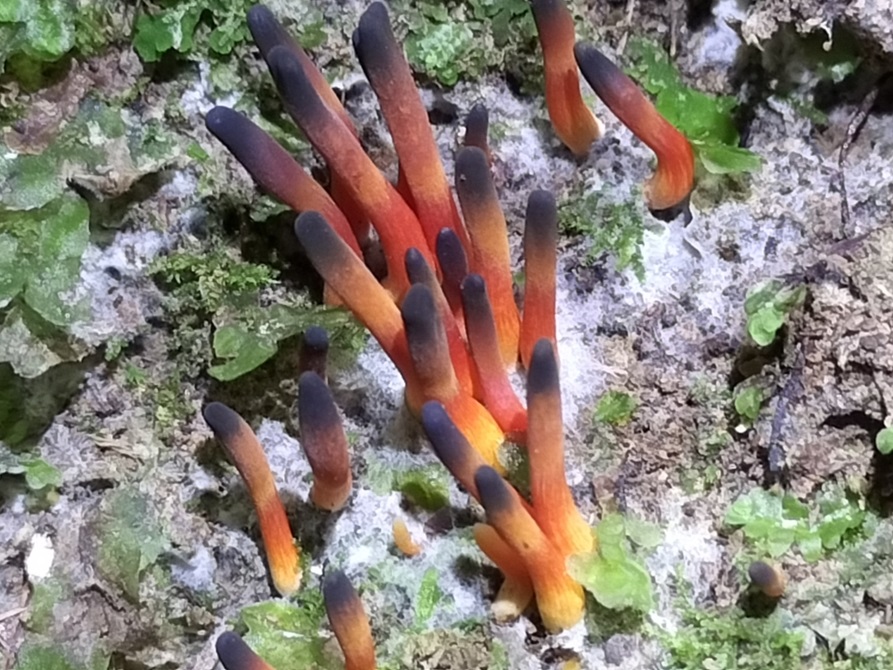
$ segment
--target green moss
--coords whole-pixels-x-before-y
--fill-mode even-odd
[[[34,584],[29,610],[27,625],[30,630],[40,633],[48,633],[54,622],[54,615],[53,610],[56,604],[70,597],[72,592],[69,584],[61,579],[50,577]]]
[[[703,670],[707,668],[746,670],[794,670],[801,667],[800,654],[803,643],[803,633],[792,630],[784,624],[780,613],[773,614],[766,618],[748,618],[738,609],[725,612],[701,610],[687,605],[682,612],[682,625],[675,635],[659,635],[669,657],[669,670]]]
[[[449,478],[442,466],[438,465],[425,468],[419,468],[393,474],[393,489],[400,491],[409,502],[428,511],[435,511],[449,505]]]
[[[634,397],[627,393],[620,391],[611,390],[603,394],[597,401],[594,413],[594,418],[600,422],[615,426],[621,426],[626,425],[630,421],[638,403]]]

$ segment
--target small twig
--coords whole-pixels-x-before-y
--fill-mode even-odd
[[[876,83],[865,97],[856,112],[851,118],[847,126],[844,140],[840,147],[838,162],[838,173],[837,178],[838,188],[841,195],[841,237],[846,237],[850,232],[851,213],[848,200],[845,176],[845,168],[850,148],[855,141],[876,101],[879,91],[879,84]]]
[[[679,8],[678,0],[673,0],[670,4],[670,38],[669,55],[671,59],[675,59],[677,51],[678,16]]]
[[[630,30],[635,12],[637,0],[627,0],[626,13],[623,24],[624,30],[618,43],[617,52],[618,56],[623,54],[629,36]]]
[[[774,483],[778,480],[784,469],[786,454],[782,442],[789,404],[799,395],[802,389],[801,379],[805,357],[801,346],[797,352],[795,360],[783,387],[779,395],[772,421],[767,450],[767,456],[769,471],[769,483]]]
[[[26,611],[28,607],[19,607],[0,614],[0,622],[5,620],[16,616]]]

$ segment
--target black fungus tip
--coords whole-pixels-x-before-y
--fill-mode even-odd
[[[488,515],[499,514],[509,510],[512,505],[512,497],[506,482],[492,467],[484,465],[477,469],[474,478],[479,494],[480,500]]]
[[[330,620],[341,618],[350,612],[359,602],[359,597],[351,582],[341,569],[326,573],[322,587],[324,601],[328,616]]]
[[[434,277],[433,273],[427,261],[422,253],[416,247],[410,247],[405,254],[404,263],[407,275],[411,284],[428,284]]]
[[[488,197],[493,193],[493,188],[489,165],[486,155],[483,150],[475,146],[465,146],[457,153],[455,166],[456,174],[456,187],[461,197],[481,198]]]
[[[557,392],[559,387],[559,380],[558,369],[553,346],[550,340],[545,337],[536,342],[531,356],[527,379],[527,391],[528,397],[539,394]]]
[[[329,348],[329,336],[327,330],[323,327],[314,325],[307,328],[303,334],[302,346],[306,349],[314,353],[326,353]]]
[[[226,441],[238,434],[241,428],[241,419],[237,413],[226,405],[220,402],[211,402],[203,408],[203,417],[218,439]]]
[[[243,640],[240,636],[233,632],[227,631],[220,635],[217,639],[215,646],[216,652],[221,663],[227,670],[247,670],[257,665],[259,659]]]

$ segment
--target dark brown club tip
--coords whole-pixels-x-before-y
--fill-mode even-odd
[[[533,237],[534,243],[546,243],[553,246],[557,244],[557,231],[558,227],[557,212],[557,205],[554,195],[549,190],[538,189],[531,192],[528,198],[525,217],[526,227],[530,229],[530,233]]]
[[[467,115],[465,121],[465,132],[463,144],[467,147],[476,147],[483,151],[489,162],[493,161],[490,152],[488,139],[489,119],[489,112],[485,105],[481,103],[476,103],[471,109]]]
[[[474,481],[479,495],[480,501],[487,513],[497,515],[513,508],[515,502],[512,497],[512,493],[504,479],[491,466],[482,466],[475,472]]]
[[[486,464],[470,444],[449,416],[443,404],[436,401],[428,401],[421,409],[421,424],[438,458],[458,482],[476,499],[479,499],[474,477],[477,470]]]
[[[352,42],[354,50],[365,72],[369,76],[368,68],[386,67],[398,46],[391,29],[389,16],[385,5],[380,2],[373,2],[362,14],[359,23],[352,36]]]
[[[299,372],[313,371],[325,381],[327,377],[327,359],[329,348],[329,338],[327,330],[319,326],[310,326],[303,333],[298,365]]]
[[[455,312],[461,312],[461,300],[460,289],[461,283],[469,271],[468,257],[457,234],[452,229],[443,228],[438,235],[436,242],[436,255],[443,277],[443,289],[449,303]]]
[[[248,27],[254,41],[265,60],[272,49],[277,46],[290,47],[293,39],[268,7],[262,4],[258,4],[251,7],[248,11],[246,17]]]
[[[761,560],[751,563],[748,569],[748,574],[751,581],[756,588],[766,596],[772,598],[780,598],[784,593],[786,585],[786,576],[780,568]]]
[[[267,663],[251,650],[238,634],[228,631],[221,634],[217,639],[215,647],[218,658],[226,670],[274,670]]]
[[[407,250],[405,257],[405,269],[410,282],[413,284],[421,284],[430,285],[430,282],[436,281],[435,276],[425,257],[417,248],[414,247]]]
[[[552,343],[546,339],[541,339],[534,346],[527,378],[527,390],[528,396],[545,393],[555,393],[559,386],[559,376],[557,363]]]
[[[322,588],[325,605],[329,617],[342,615],[346,611],[355,606],[359,597],[349,578],[340,570],[330,571],[325,577]]]
[[[222,441],[226,441],[235,437],[241,428],[241,419],[237,413],[226,405],[220,402],[215,401],[205,406],[202,411],[205,420],[214,433],[216,437]]]
[[[328,112],[326,107],[306,75],[296,54],[288,48],[280,45],[272,48],[268,54],[267,58],[270,70],[285,107],[301,127],[309,123],[317,122],[323,119]]]
[[[457,153],[455,165],[457,188],[461,189],[463,195],[477,202],[488,201],[496,197],[487,157],[483,150],[476,146],[465,146]]]
[[[295,233],[306,253],[314,262],[314,266],[336,263],[339,259],[339,249],[341,240],[321,214],[313,211],[307,211],[297,217],[294,226]]]
[[[442,330],[442,326],[438,318],[435,303],[430,290],[425,284],[413,284],[405,296],[401,308],[401,312],[411,349],[414,342],[425,343],[434,341],[439,337]]]

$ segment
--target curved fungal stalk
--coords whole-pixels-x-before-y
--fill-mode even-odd
[[[638,86],[609,59],[593,46],[579,42],[575,47],[576,60],[584,77],[602,101],[608,106],[618,119],[655,153],[657,158],[656,173],[643,185],[646,201],[654,216],[664,220],[672,220],[680,213],[684,213],[686,220],[690,220],[689,200],[694,184],[694,155],[690,142],[662,116]]]
[[[564,556],[592,551],[594,547],[593,531],[583,518],[575,504],[567,483],[565,474],[562,413],[558,369],[552,345],[548,340],[542,339],[534,347],[527,378],[528,430],[527,450],[529,455],[531,496],[535,519],[546,535]]]
[[[482,151],[475,147],[467,147],[460,150],[456,159],[456,188],[472,243],[472,269],[482,275],[487,283],[499,338],[501,358],[506,367],[512,368],[517,364],[520,324],[518,310],[515,302],[507,226],[490,173],[486,157]]]
[[[446,332],[450,358],[458,381],[462,391],[468,394],[472,394],[474,389],[471,363],[468,351],[466,347],[464,329],[460,329],[439,283],[432,269],[418,250],[414,248],[407,251],[405,259],[406,272],[411,284],[423,284],[428,288],[434,298],[438,312]]]
[[[312,210],[321,212],[339,235],[358,255],[362,255],[355,233],[342,211],[321,185],[306,172],[273,138],[242,114],[231,109],[218,106],[209,111],[205,118],[206,128],[222,142],[247,171],[259,187],[297,212]]]
[[[505,433],[515,442],[524,443],[526,439],[527,425],[527,413],[511,385],[500,355],[498,336],[484,279],[479,274],[468,274],[461,285],[467,337],[477,371],[481,400]]]
[[[400,552],[408,557],[413,557],[421,553],[422,548],[413,538],[403,518],[397,516],[392,523],[392,534],[395,545]]]
[[[239,635],[230,631],[220,634],[215,643],[215,649],[220,662],[226,670],[275,670],[252,650]]]
[[[247,16],[247,22],[254,41],[266,63],[270,66],[269,52],[277,46],[285,47],[294,54],[311,84],[324,103],[332,109],[344,125],[353,135],[357,136],[355,125],[326,79],[293,36],[288,32],[265,5],[259,4],[249,9]],[[337,173],[330,170],[332,198],[343,212],[360,243],[365,243],[369,234],[369,222],[356,202],[350,195],[349,190]],[[307,209],[318,209],[313,206]]]
[[[507,622],[518,618],[533,600],[534,591],[530,576],[522,559],[502,538],[492,526],[478,523],[473,526],[473,534],[480,549],[500,570],[504,576],[504,580],[494,601],[491,606],[491,610],[497,622]]]
[[[545,627],[551,632],[571,627],[580,621],[584,612],[584,595],[581,585],[569,577],[564,566],[565,557],[552,543],[522,505],[520,497],[494,469],[485,466],[479,469],[475,476],[475,482],[487,515],[488,524],[494,527],[500,536],[522,559],[533,584],[537,605]]]
[[[345,304],[373,335],[397,367],[406,382],[408,396],[417,391],[418,385],[410,357],[399,311],[388,292],[378,282],[369,270],[332,229],[318,212],[307,212],[300,215],[295,224],[295,232],[309,259],[317,271],[343,300]]]
[[[299,587],[301,580],[299,561],[300,553],[291,531],[284,507],[278,494],[273,476],[262,447],[253,431],[239,415],[227,406],[219,402],[212,402],[203,409],[203,417],[241,475],[256,511],[259,526],[273,583],[277,591],[284,596],[292,595]]]
[[[498,467],[498,450],[504,440],[504,434],[488,410],[470,395],[460,390],[451,362],[445,333],[431,294],[427,287],[422,284],[415,284],[410,288],[401,307],[401,311],[410,354],[419,384],[419,396],[425,400],[436,400],[442,403],[450,417],[464,436],[488,464]],[[417,414],[421,411],[422,404],[410,404],[410,408]],[[407,393],[407,401],[412,401]]]
[[[345,657],[345,670],[375,670],[376,666],[374,643],[369,622],[361,601],[355,589],[342,571],[335,571],[326,575],[322,588],[325,607],[330,624]]]
[[[403,294],[409,285],[404,266],[404,257],[407,250],[413,247],[418,248],[433,266],[434,260],[433,254],[429,249],[418,218],[369,158],[356,138],[346,130],[333,111],[324,104],[309,82],[295,56],[286,48],[279,46],[272,49],[269,56],[273,76],[286,108],[313,146],[325,159],[333,171],[339,175],[379,234],[388,269],[388,279],[398,296]]]
[[[300,375],[298,387],[298,412],[302,448],[307,458],[314,476],[314,481],[310,494],[311,501],[318,507],[331,511],[342,509],[351,493],[352,479],[347,439],[341,418],[329,388],[316,372],[308,371]]]
[[[303,332],[298,364],[298,372],[314,371],[325,383],[327,380],[327,359],[329,348],[329,341],[328,332],[320,326],[310,326]]]
[[[555,346],[557,341],[555,317],[556,299],[556,276],[558,233],[557,208],[554,196],[546,190],[536,190],[528,197],[523,245],[525,264],[524,302],[521,321],[520,342],[520,356],[525,369],[529,367],[533,349],[539,339],[546,338]]]
[[[604,130],[603,126],[585,104],[581,94],[578,71],[574,56],[575,30],[573,17],[564,0],[530,0],[544,59],[545,87],[546,106],[554,129],[559,139],[579,158],[587,155],[593,142],[600,138]]]
[[[435,249],[437,233],[445,226],[455,231],[467,248],[468,240],[449,187],[428,117],[406,59],[392,32],[386,6],[380,2],[374,2],[365,10],[353,35],[353,46],[362,67],[375,93],[392,138],[399,159],[401,181],[410,195],[409,199],[422,225],[431,253]]]
[[[463,146],[470,147],[476,147],[483,151],[487,159],[488,164],[492,164],[492,158],[488,141],[489,113],[487,108],[481,103],[476,103],[468,113],[465,120],[465,132],[463,142]]]

